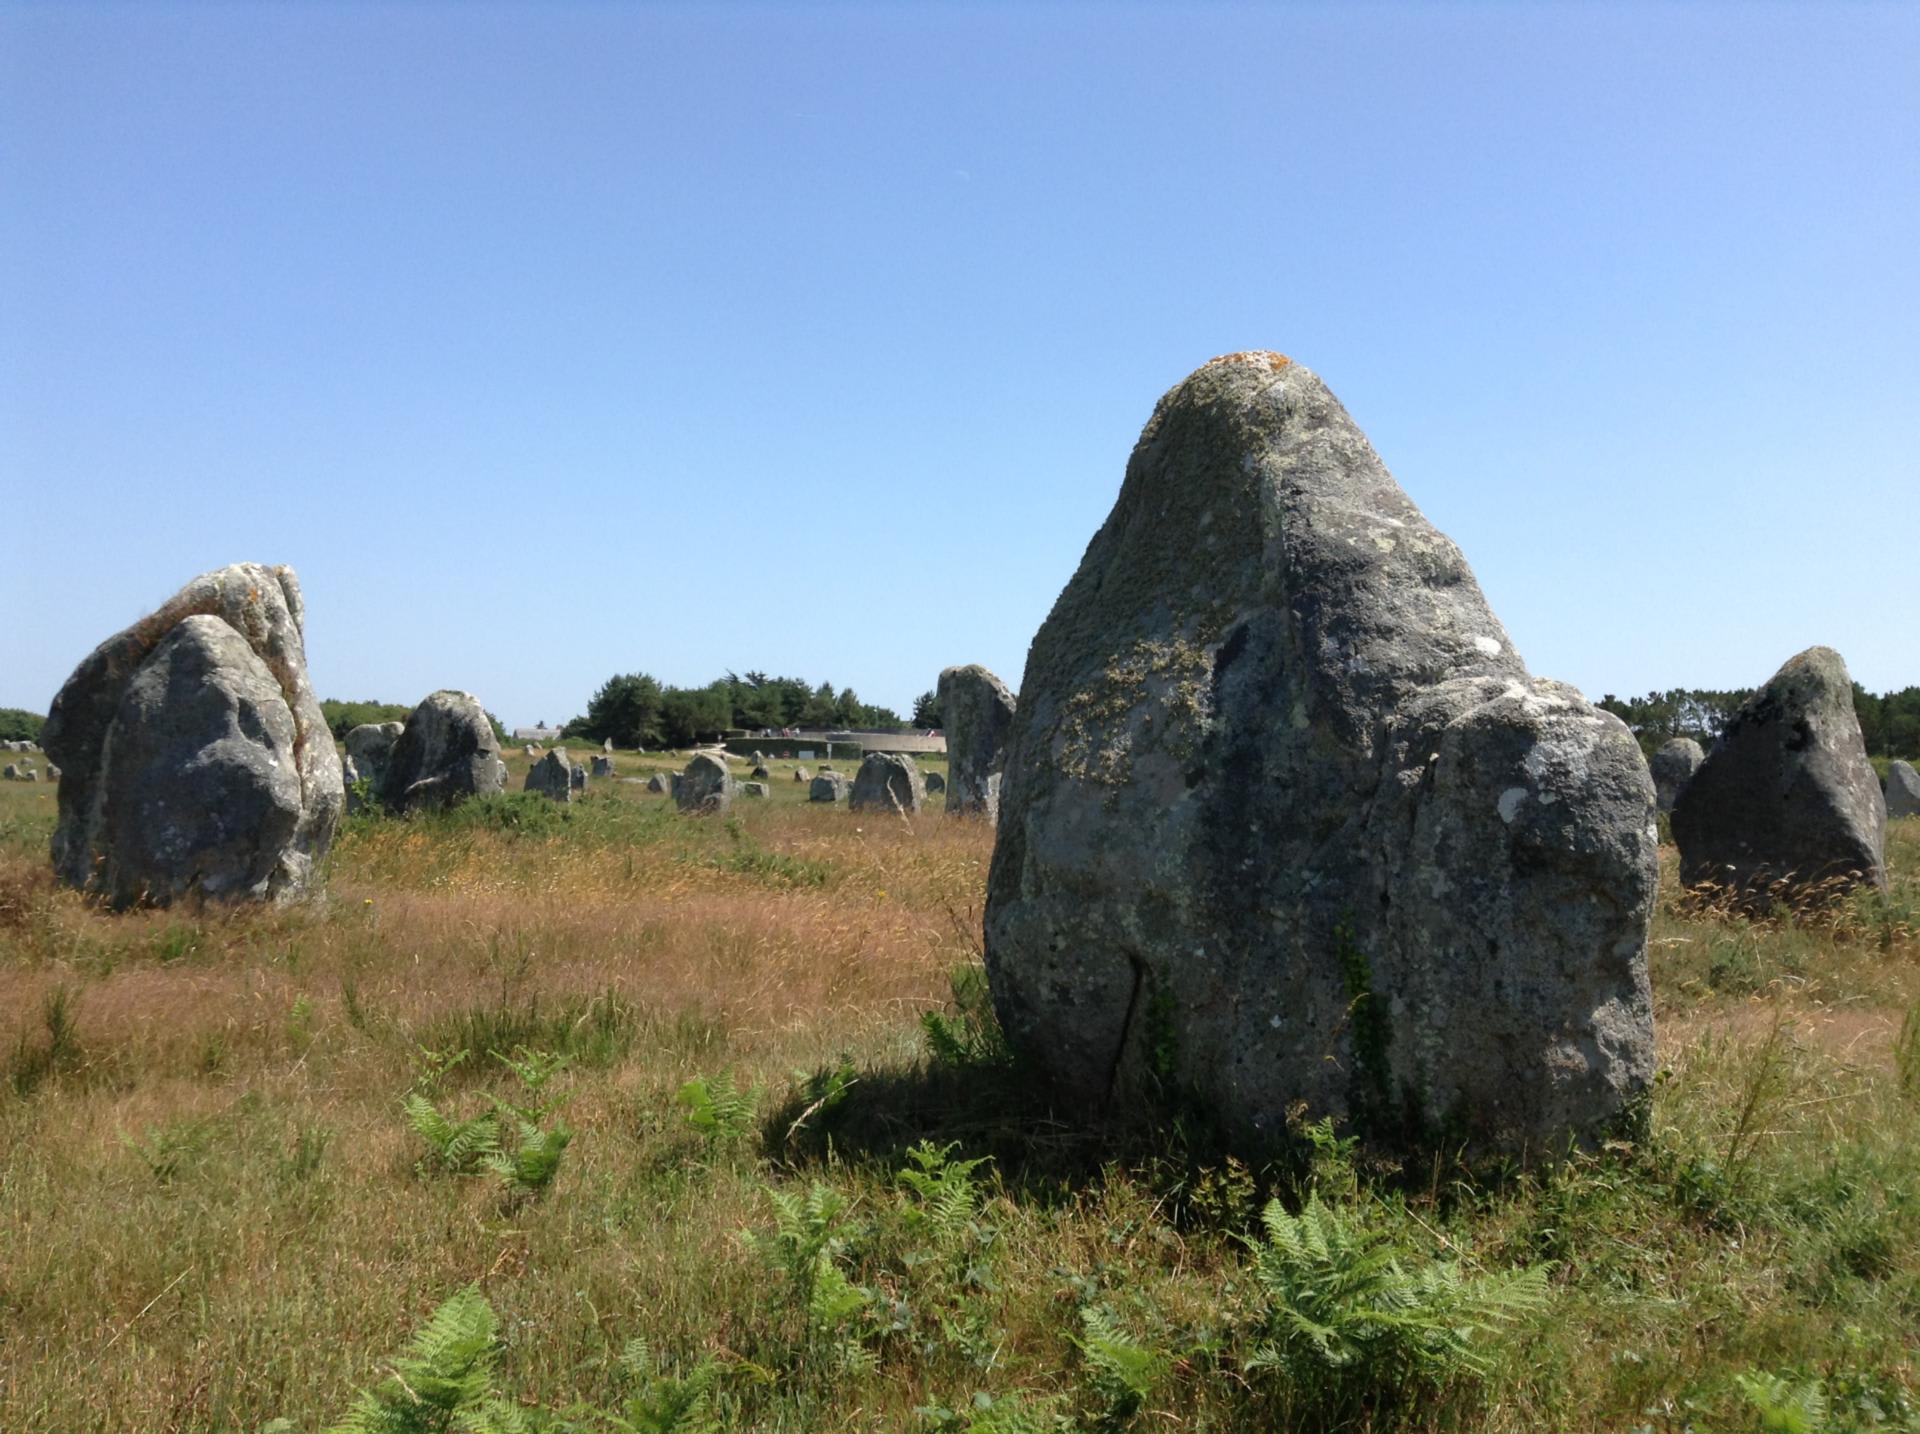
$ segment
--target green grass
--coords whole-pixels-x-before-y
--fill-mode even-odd
[[[1920,1264],[1920,822],[1897,823],[1889,848],[1895,886],[1807,925],[1748,923],[1690,910],[1666,889],[1651,946],[1663,1062],[1645,1137],[1528,1173],[1371,1163],[1339,1130],[1304,1126],[1285,1160],[1242,1166],[1180,1123],[1097,1130],[1048,1108],[1004,1052],[978,975],[978,919],[990,838],[974,823],[873,821],[798,801],[776,768],[776,800],[690,820],[636,786],[602,783],[569,808],[509,798],[429,819],[357,821],[336,844],[327,900],[279,911],[100,914],[51,884],[44,867],[52,804],[44,788],[0,788],[0,1429],[320,1429],[371,1403],[420,1413],[400,1376],[445,1354],[448,1397],[500,1427],[835,1429],[1848,1429],[1916,1427]],[[438,1169],[400,1102],[413,1091],[453,1118],[520,1109],[567,1137],[542,1147],[502,1113],[518,1173],[482,1159]],[[532,1095],[498,1057],[533,1050],[566,1060]]]

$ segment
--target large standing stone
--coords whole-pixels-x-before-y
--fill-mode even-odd
[[[577,770],[564,747],[553,747],[529,769],[523,785],[524,791],[538,794],[562,803],[572,802],[574,786],[573,777]]]
[[[52,855],[57,875],[69,884],[98,892],[111,904],[166,903],[190,893],[217,899],[279,898],[300,894],[329,845],[345,805],[341,762],[308,680],[304,651],[304,605],[293,569],[240,563],[196,578],[154,613],[103,643],[79,665],[54,700],[42,740],[63,772]]]
[[[947,667],[938,678],[938,691],[948,755],[948,778],[946,784],[946,809],[949,813],[985,815],[990,821],[997,816],[1005,743],[1015,715],[1017,700],[1002,680],[981,665]]]
[[[401,813],[454,806],[472,797],[496,794],[504,790],[505,766],[499,756],[497,739],[479,699],[463,691],[443,690],[430,695],[414,709],[389,754],[387,770],[378,794],[385,805]]]
[[[1649,766],[1655,784],[1657,805],[1660,811],[1671,812],[1680,794],[1704,760],[1704,750],[1691,738],[1675,737],[1661,746],[1650,759]]]
[[[730,806],[735,793],[736,785],[724,760],[710,753],[698,753],[688,763],[675,790],[676,799],[681,811],[705,813],[724,811]]]
[[[926,802],[924,781],[916,763],[906,754],[876,752],[867,755],[855,775],[850,798],[850,809],[857,811],[869,809],[916,814]]]
[[[1884,887],[1885,798],[1866,752],[1853,703],[1851,678],[1838,652],[1816,646],[1792,658],[1736,712],[1677,801],[1670,821],[1681,859],[1681,880],[1688,885],[1708,884],[1738,892],[1744,906],[1757,910],[1838,892],[1860,881]]]
[[[392,749],[404,729],[404,723],[391,721],[377,724],[360,724],[349,731],[345,739],[346,754],[344,761],[349,811],[357,810],[361,803],[353,788],[363,779],[369,783],[368,790],[376,793],[380,790]]]
[[[1920,815],[1920,773],[1908,762],[1896,759],[1889,764],[1884,786],[1884,795],[1889,817]]]
[[[811,779],[809,787],[809,801],[817,803],[836,803],[846,796],[849,784],[844,775],[833,771],[823,771]]]
[[[1481,1150],[1550,1151],[1610,1129],[1648,1087],[1656,1065],[1644,942],[1658,874],[1651,779],[1631,733],[1568,686],[1530,676],[1456,546],[1422,517],[1321,380],[1279,355],[1253,352],[1211,361],[1163,398],[1136,445],[1116,504],[1032,644],[1009,741],[986,909],[986,959],[996,1007],[1009,1040],[1075,1109],[1166,1086],[1188,1090],[1250,1146],[1278,1142],[1292,1112],[1343,1117],[1380,1140],[1447,1134]]]

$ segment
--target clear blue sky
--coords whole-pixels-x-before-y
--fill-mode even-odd
[[[85,651],[199,572],[237,559],[293,563],[307,592],[309,665],[322,695],[412,702],[438,686],[468,687],[511,724],[571,716],[610,673],[640,669],[683,685],[750,668],[830,680],[903,710],[945,664],[980,660],[1017,682],[1029,640],[1114,498],[1130,446],[1160,393],[1214,353],[1276,347],[1321,373],[1422,509],[1460,544],[1533,670],[1600,692],[1756,684],[1803,646],[1830,643],[1875,691],[1920,679],[1920,6],[1056,6],[172,5],[0,6],[0,703],[40,710]]]

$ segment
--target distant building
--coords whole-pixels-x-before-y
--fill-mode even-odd
[[[532,726],[512,729],[511,737],[513,741],[547,744],[561,737],[561,729],[557,727]]]

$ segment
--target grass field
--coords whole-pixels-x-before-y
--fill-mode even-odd
[[[100,914],[52,883],[45,858],[55,799],[46,785],[0,788],[0,1430],[318,1430],[344,1417],[363,1390],[387,1428],[1098,1429],[1413,1428],[1730,1430],[1920,1428],[1920,821],[1895,824],[1892,888],[1811,925],[1754,925],[1690,911],[1668,884],[1651,946],[1662,1066],[1646,1138],[1531,1173],[1371,1167],[1328,1129],[1302,1129],[1297,1156],[1258,1170],[1224,1160],[1179,1120],[1094,1132],[1047,1111],[1002,1054],[980,996],[978,937],[991,831],[931,812],[912,822],[808,805],[781,763],[769,802],[740,802],[729,819],[684,819],[638,784],[600,781],[569,810],[516,796],[413,822],[356,818],[335,843],[325,900],[279,910]],[[442,1342],[420,1363],[396,1358],[442,1304]],[[677,764],[622,754],[623,777]],[[435,1404],[482,1403],[463,1425]]]

